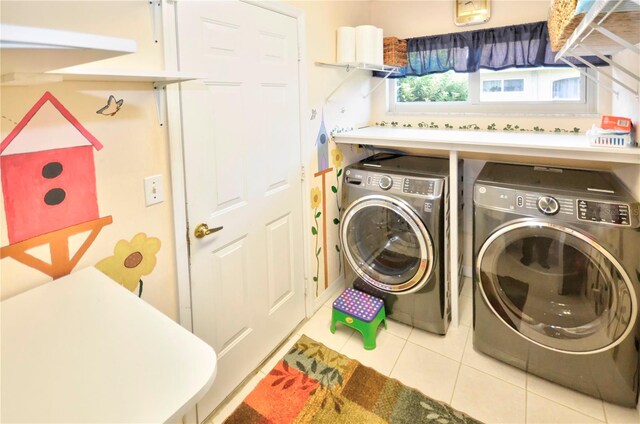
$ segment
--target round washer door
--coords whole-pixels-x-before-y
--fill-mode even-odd
[[[361,279],[378,289],[392,293],[407,293],[416,291],[425,285],[432,271],[434,256],[432,240],[423,222],[410,206],[401,200],[386,196],[371,195],[360,198],[346,209],[341,224],[341,236],[343,248],[348,262]]]
[[[575,353],[589,353],[610,348],[625,338],[631,330],[637,315],[637,305],[631,282],[627,274],[616,258],[594,240],[579,231],[552,223],[527,220],[507,224],[496,231],[485,241],[478,254],[476,266],[480,292],[491,309],[501,320],[526,339],[549,349]]]

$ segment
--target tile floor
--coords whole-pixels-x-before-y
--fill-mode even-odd
[[[472,346],[471,320],[472,316],[471,285],[467,280],[461,299],[461,316],[459,328],[450,328],[445,337],[435,335],[389,320],[387,330],[379,330],[376,350],[368,351],[363,349],[361,336],[349,328],[339,325],[335,334],[330,334],[331,306],[334,299],[329,300],[314,316],[300,327],[296,332],[234,396],[216,412],[208,424],[221,423],[242,401],[265,375],[270,371],[302,334],[306,335],[358,361],[423,392],[427,396],[447,402],[456,408],[486,423],[581,423],[640,424],[640,409],[625,408],[610,404],[554,384],[497,361],[474,350]]]

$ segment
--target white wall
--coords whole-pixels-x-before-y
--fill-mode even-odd
[[[91,67],[106,69],[137,69],[158,70],[164,68],[162,31],[158,31],[160,38],[157,44],[153,37],[152,18],[151,7],[147,1],[135,0],[70,0],[64,1],[48,0],[1,0],[0,5],[0,19],[4,23],[73,31],[135,40],[137,44],[137,53],[91,63]]]
[[[636,142],[640,142],[640,99],[616,84],[612,84],[614,89],[620,94],[612,96],[612,109],[611,114],[615,116],[621,116],[631,118],[635,131]],[[636,199],[640,199],[640,166],[625,166],[616,168],[615,172],[625,183],[635,195]],[[632,52],[627,51],[618,54],[613,57],[615,61],[631,71],[635,70],[636,74],[640,68],[640,57]],[[622,72],[614,69],[612,74],[631,87],[640,92],[640,83]],[[636,47],[640,47],[639,43]]]
[[[69,109],[106,147],[95,154],[100,213],[114,215],[114,223],[106,227],[81,261],[79,267],[91,266],[111,253],[117,240],[131,238],[139,230],[162,240],[156,270],[145,279],[144,299],[172,318],[177,319],[177,295],[168,148],[166,129],[158,126],[153,92],[148,84],[82,82],[26,87],[2,87],[1,109],[3,115],[16,123],[46,90],[52,91]],[[295,1],[285,2],[305,11],[307,52],[308,106],[302,113],[310,118],[305,141],[309,153],[307,175],[308,189],[319,186],[320,180],[313,176],[316,169],[315,140],[323,110],[328,130],[354,127],[381,119],[391,120],[384,111],[384,87],[374,93],[373,101],[363,97],[375,82],[364,72],[353,77],[327,102],[326,97],[347,75],[346,70],[317,67],[315,61],[335,62],[335,32],[338,27],[371,24],[383,27],[387,36],[409,37],[505,25],[546,19],[549,0],[529,1],[492,0],[492,18],[487,24],[470,27],[453,26],[453,1],[364,1]],[[2,22],[79,31],[136,39],[139,53],[92,64],[105,69],[163,69],[163,40],[156,44],[152,38],[151,11],[147,1],[1,1],[0,8]],[[0,260],[1,298],[7,297],[49,281],[49,277],[10,259]],[[166,201],[162,204],[147,208],[143,204],[142,177],[158,173],[164,176]],[[332,247],[337,243],[337,226],[328,218],[329,273],[328,278],[330,287],[341,279],[339,256]],[[613,102],[615,114],[634,116],[637,129],[640,106],[637,99],[622,92]],[[95,111],[110,94],[125,100],[125,108],[114,117],[106,118],[96,115]],[[615,170],[640,198],[640,166],[625,166]],[[481,162],[466,161],[465,193],[469,194],[474,173],[480,170]],[[364,151],[345,147],[343,167],[365,155]],[[558,119],[522,117],[524,125],[553,125]],[[327,205],[330,218],[339,216],[334,195],[329,191]],[[0,124],[1,137],[5,137],[15,124],[4,117]],[[572,125],[586,127],[591,125],[593,118],[569,118]],[[0,218],[0,245],[6,245],[6,225],[3,214]],[[501,122],[497,117],[473,117],[474,122]],[[637,59],[623,58],[630,69],[638,69]],[[415,121],[438,120],[440,117],[419,116]],[[450,118],[451,123],[468,123],[467,118]],[[470,201],[464,214],[470,223]],[[328,187],[336,181],[335,171],[330,176]],[[307,254],[315,262],[312,249],[308,245]],[[316,119],[310,119],[313,108],[317,113]]]
[[[370,121],[371,111],[370,99],[362,96],[369,91],[371,77],[367,72],[352,70],[356,75],[349,75],[345,69],[340,69],[317,66],[315,62],[336,63],[336,29],[341,26],[356,26],[370,23],[369,1],[291,1],[286,3],[305,11],[306,31],[308,95],[307,108],[301,112],[308,120],[307,135],[304,141],[309,154],[306,160],[306,184],[309,191],[322,188],[322,177],[313,175],[318,171],[316,148],[315,143],[323,113],[326,128],[328,132],[357,127]],[[330,294],[341,285],[345,263],[335,247],[339,245],[338,224],[334,224],[334,219],[339,219],[338,205],[341,201],[341,189],[337,194],[330,190],[332,186],[340,186],[341,177],[337,177],[337,172],[348,164],[357,161],[366,154],[363,149],[341,146],[345,158],[339,167],[330,159],[331,172],[325,175],[325,186],[326,216],[319,217],[318,241],[322,251],[317,259],[315,253],[316,236],[312,236],[307,251],[310,267],[308,279],[308,290],[313,300],[312,310],[320,306]],[[325,226],[327,235],[326,251],[327,255],[327,275],[324,275],[324,248],[321,237]],[[350,79],[328,99],[326,98],[348,75]],[[314,225],[314,210],[306,209],[310,224]],[[331,141],[329,148],[330,152],[338,147]],[[319,279],[318,285],[312,280],[317,274]]]
[[[636,140],[640,140],[640,99],[622,87],[613,82],[613,88],[620,93],[612,97],[612,109],[611,114],[615,116],[622,116],[631,118],[636,131]],[[630,51],[625,51],[618,54],[613,57],[614,61],[625,67],[625,68],[638,73],[640,69],[640,57]],[[613,75],[624,83],[637,91],[640,90],[640,83],[621,71],[613,69]],[[640,47],[639,43],[636,47]]]
[[[157,116],[154,91],[151,83],[101,82],[63,82],[52,84],[1,88],[0,106],[3,117],[0,123],[0,136],[3,140],[45,91],[49,91],[105,146],[102,150],[94,152],[98,198],[100,216],[112,215],[113,223],[105,227],[77,265],[76,270],[94,265],[100,260],[113,254],[114,247],[119,240],[131,240],[136,233],[141,232],[160,239],[162,244],[157,256],[157,265],[150,275],[141,277],[144,282],[143,299],[173,319],[178,317],[176,276],[168,143],[166,127],[160,127]],[[0,17],[3,23],[37,26],[133,39],[137,42],[137,53],[92,64],[94,68],[111,69],[139,69],[152,70],[163,69],[163,44],[161,38],[157,44],[153,38],[151,9],[147,1],[4,1],[0,2]],[[0,260],[0,298],[4,299],[51,281],[50,277],[10,258]],[[163,203],[148,207],[144,205],[143,177],[157,174],[162,175],[166,197]],[[97,115],[96,111],[105,105],[110,94],[125,101],[122,109],[114,116]],[[8,245],[3,199],[0,195],[0,246]]]
[[[428,0],[415,0],[411,1],[371,1],[371,23],[384,29],[385,36],[395,36],[399,38],[407,38],[495,27],[546,20],[549,15],[550,0],[493,0],[490,20],[486,24],[462,27],[455,26],[453,22],[454,10],[454,1]],[[605,89],[599,90],[598,115],[586,117],[570,116],[509,116],[472,114],[468,115],[436,114],[427,115],[393,114],[387,112],[387,94],[385,89],[381,88],[374,94],[372,104],[372,123],[379,121],[397,121],[401,123],[410,123],[415,127],[419,121],[434,122],[442,127],[445,122],[455,126],[476,123],[482,128],[493,122],[499,129],[508,124],[517,124],[524,128],[539,126],[547,129],[579,127],[583,133],[594,124],[600,123],[600,114],[617,114],[635,119],[634,125],[638,128],[640,102],[632,95],[621,89],[619,97],[612,97]],[[465,178],[464,187],[465,199],[464,222],[465,268],[469,273],[471,264],[472,220],[472,191],[473,183],[485,161],[467,160],[464,168]],[[613,166],[614,171],[634,193],[636,198],[640,199],[640,166]],[[629,53],[616,56],[628,69],[639,70],[638,57]],[[576,167],[594,166],[593,164],[575,163],[570,164]],[[609,84],[608,80],[601,78],[601,84]],[[544,162],[545,158],[538,158],[537,162]],[[631,83],[630,79],[624,75],[627,83]]]
[[[399,38],[406,38],[473,30],[547,20],[549,11],[549,0],[493,0],[490,20],[486,23],[478,25],[459,27],[454,24],[454,1],[428,0],[416,1],[372,1],[371,6],[371,19],[373,24],[384,29],[385,36],[395,36]],[[567,129],[578,127],[583,133],[600,119],[596,116],[584,117],[568,116],[563,117],[519,115],[514,116],[473,114],[460,115],[441,113],[413,115],[387,112],[387,97],[384,89],[379,89],[373,97],[372,112],[372,122],[397,121],[401,123],[410,123],[414,126],[421,121],[429,122],[433,121],[443,127],[445,122],[457,126],[474,123],[483,128],[492,123],[496,124],[497,128],[502,128],[507,124],[516,124],[523,128],[531,128],[538,126],[548,129],[559,127]],[[609,112],[609,93],[603,92],[599,101],[601,108],[600,113]]]

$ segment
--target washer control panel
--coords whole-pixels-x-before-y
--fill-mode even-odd
[[[418,197],[435,198],[442,196],[445,184],[444,178],[425,178],[376,172],[371,172],[366,170],[348,169],[345,172],[345,183],[358,186],[362,186],[368,190],[388,192],[392,193],[409,195]]]
[[[577,216],[578,219],[583,221],[598,222],[617,225],[630,226],[630,212],[629,205],[620,203],[599,202],[590,200],[578,199],[577,202],[578,207]]]

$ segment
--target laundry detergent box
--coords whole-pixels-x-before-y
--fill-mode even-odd
[[[613,116],[604,115],[602,116],[601,127],[603,129],[607,129],[625,132],[631,132],[631,121],[629,118]]]

